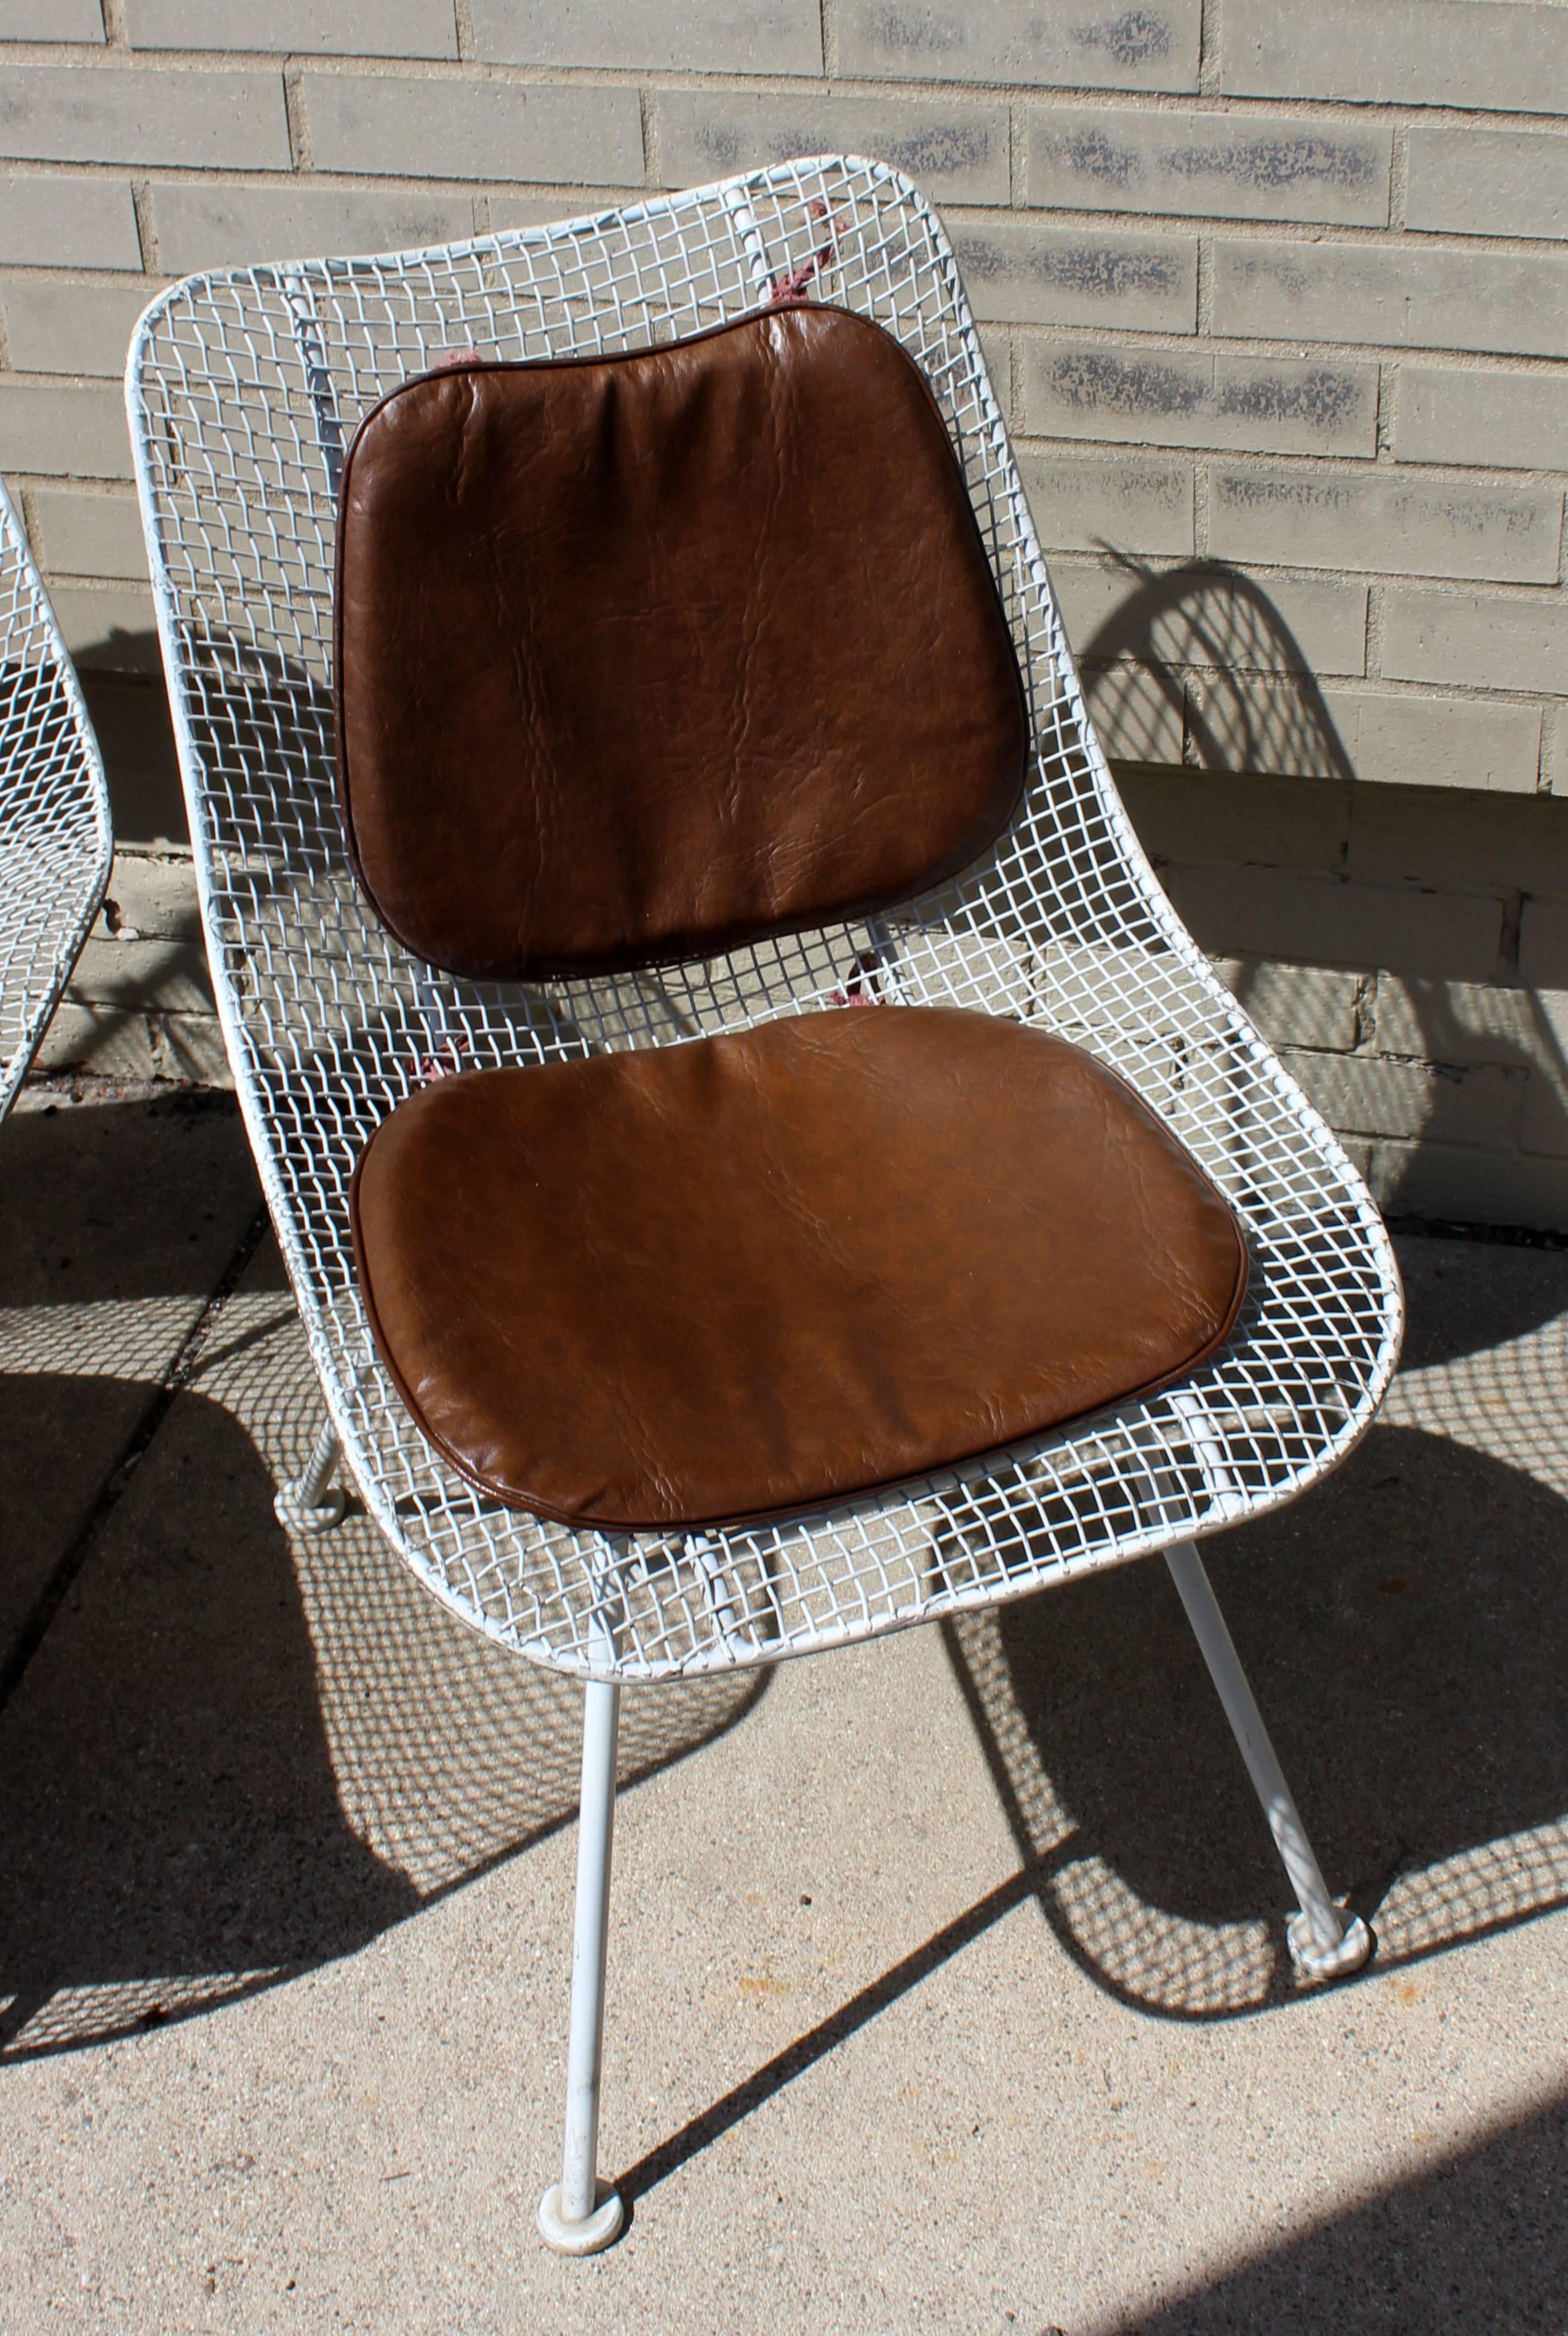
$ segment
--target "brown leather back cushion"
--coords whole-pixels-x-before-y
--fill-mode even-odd
[[[475,364],[408,381],[365,417],[345,465],[338,542],[336,679],[340,777],[351,852],[374,907],[399,940],[424,960],[477,978],[567,976],[716,954],[760,936],[863,915],[941,881],[977,857],[1008,822],[1024,782],[1029,727],[1013,647],[958,462],[923,375],[896,341],[866,319],[827,307],[799,307],[755,316],[672,346],[620,355],[512,365]]]

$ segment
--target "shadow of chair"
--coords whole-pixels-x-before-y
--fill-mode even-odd
[[[1122,763],[1235,776],[1314,781],[1343,791],[1343,850],[1348,850],[1362,783],[1301,641],[1268,591],[1255,578],[1220,563],[1194,562],[1160,572],[1116,554],[1128,590],[1081,647],[1086,696],[1112,752]],[[1518,980],[1516,907],[1505,928],[1495,984],[1477,996],[1473,980],[1401,971],[1398,977],[1417,1040],[1388,1050],[1437,1067],[1416,1151],[1377,1196],[1391,1212],[1425,1211],[1420,1144],[1474,1142],[1474,1113],[1460,1093],[1460,1072],[1481,1063],[1535,1079],[1534,1143],[1547,1158],[1568,1153],[1568,1053],[1535,991]],[[1259,991],[1265,968],[1255,956],[1243,958],[1232,978],[1238,1000],[1268,1019]],[[1230,951],[1230,934],[1206,926],[1203,906],[1184,897],[1178,905],[1199,941],[1216,954]],[[1408,1084],[1396,1066],[1380,1074],[1388,1092],[1383,1126],[1397,1126],[1408,1108]],[[1359,1091],[1376,1104],[1380,1076],[1376,1041],[1358,1066]],[[1416,788],[1408,791],[1412,822],[1420,822],[1435,791]],[[1329,932],[1310,963],[1340,962]],[[1529,802],[1530,813],[1568,820],[1568,807]],[[1519,813],[1521,798],[1498,802],[1499,817]],[[1348,1137],[1381,1131],[1359,1124],[1339,1129]]]
[[[573,1681],[503,1660],[429,1600],[361,1515],[330,1536],[291,1545],[272,1510],[278,1461],[314,1436],[319,1400],[276,1257],[259,1255],[135,1467],[123,1462],[192,1313],[190,1250],[167,1217],[211,1208],[242,1224],[256,1191],[227,1097],[221,1110],[136,1105],[24,1115],[8,1126],[7,1224],[0,1240],[6,1439],[42,1457],[7,1486],[5,1644],[84,1502],[98,1520],[88,1560],[26,1667],[0,1722],[0,2061],[65,2050],[213,2008],[345,1955],[568,1823],[577,1810],[579,1694]],[[737,1722],[766,1689],[767,1674],[745,1673],[628,1699],[621,1763],[628,1784],[677,1760]],[[69,1259],[42,1239],[58,1214],[72,1224]]]
[[[1218,2336],[1221,2331],[1266,2331],[1272,2336],[1313,2336],[1329,2326],[1343,2336],[1418,2328],[1441,2329],[1444,2336],[1496,2336],[1554,2325],[1568,2289],[1568,2224],[1560,2208],[1568,2188],[1568,2099],[1562,2093],[1466,2148],[1437,2159],[1196,2284],[1180,2298],[1118,2318],[1106,2336]]]
[[[1359,1878],[1350,1903],[1378,1925],[1380,1967],[1420,1957],[1568,1903],[1568,1730],[1558,1688],[1568,1650],[1556,1581],[1568,1508],[1531,1474],[1418,1428],[1379,1424],[1345,1469],[1302,1504],[1209,1543],[1221,1598],[1245,1620],[1235,1635],[1328,1839],[1331,1870]],[[1169,1584],[1111,1572],[1059,1602],[1039,1599],[944,1626],[950,1653],[1042,1906],[1062,1941],[1092,1977],[1136,2007],[1178,2018],[1228,2018],[1284,1999],[1292,1984],[1271,1911],[1269,1847],[1248,1825],[1244,1790],[1227,1764],[1229,1743]],[[1130,590],[1082,648],[1086,692],[1099,725],[1128,760],[1167,760],[1174,732],[1192,772],[1304,774],[1349,786],[1357,774],[1299,639],[1256,579],[1206,563],[1156,573],[1123,560]],[[1473,1061],[1477,1040],[1447,982],[1407,980],[1428,1060]],[[1536,1054],[1505,1035],[1487,1044],[1488,1058],[1530,1066],[1538,1054],[1568,1069],[1539,1001],[1518,991]],[[1407,1367],[1431,1360],[1438,1327],[1417,1309]],[[1522,1562],[1500,1552],[1477,1603],[1476,1553],[1510,1532]],[[1534,1325],[1505,1316],[1479,1332],[1500,1340]],[[1102,1720],[1109,1709],[1137,1716],[1114,1737]],[[1245,1006],[1258,967],[1242,964],[1237,995]],[[1446,1134],[1440,1093],[1427,1137]]]
[[[576,1815],[579,1715],[572,1682],[491,1656],[386,1559],[363,1521],[335,1537],[327,1601],[303,1590],[287,1536],[272,1518],[273,1478],[247,1430],[220,1402],[190,1392],[180,1397],[78,1588],[34,1660],[0,1733],[0,1866],[8,1877],[0,1920],[0,2060],[38,2057],[203,2011],[354,1952],[379,1932],[536,1843]],[[765,1689],[765,1678],[741,1676],[628,1701],[621,1761],[628,1784],[670,1764],[732,1726]],[[34,1384],[32,1402],[80,1411],[84,1398],[117,1385],[63,1378]]]
[[[1379,1942],[1375,1970],[1414,1961],[1568,1905],[1568,1614],[1560,1593],[1568,1503],[1538,1475],[1434,1429],[1383,1419],[1336,1476],[1298,1504],[1210,1543],[1215,1584],[1239,1618],[1235,1637],[1286,1758],[1300,1767],[1303,1806]],[[1125,2002],[1174,2019],[1216,2020],[1258,2010],[1294,1992],[1274,1911],[1268,1844],[1249,1825],[1225,1732],[1171,1589],[1127,1570],[1109,1572],[1058,1601],[1036,1600],[945,1626],[948,1650],[1043,1912],[1080,1967]],[[1491,1412],[1518,1412],[1521,1436],[1545,1398],[1552,1356],[1534,1361],[1509,1345],[1568,1304],[1568,1264],[1542,1259],[1475,1295],[1460,1321],[1435,1287],[1444,1270],[1426,1243],[1410,1273],[1409,1371],[1455,1361],[1466,1345],[1480,1341]],[[1455,1389],[1457,1431],[1472,1396]],[[1103,1723],[1108,1709],[1125,1715],[1114,1735]]]

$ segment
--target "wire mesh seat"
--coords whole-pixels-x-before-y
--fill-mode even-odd
[[[1089,721],[975,327],[941,225],[910,182],[881,164],[837,158],[802,162],[584,220],[395,257],[274,265],[193,277],[159,297],[138,328],[126,380],[132,438],[218,1004],[254,1150],[327,1404],[328,1426],[287,1513],[330,1520],[338,1450],[383,1532],[438,1598],[502,1645],[589,1681],[573,2074],[567,2180],[549,2236],[580,2251],[614,2234],[608,2204],[594,2221],[593,2136],[616,1686],[770,1661],[997,1601],[1154,1550],[1167,1551],[1305,1908],[1295,1946],[1310,1968],[1349,1968],[1368,1949],[1329,1904],[1271,1756],[1191,1541],[1297,1496],[1347,1454],[1368,1424],[1397,1358],[1401,1301],[1387,1235],[1354,1170],[1174,918],[1125,817]],[[925,372],[960,461],[1026,681],[1034,734],[1033,777],[1009,833],[960,878],[869,921],[762,941],[711,962],[591,979],[482,983],[435,973],[400,950],[364,901],[351,873],[335,793],[332,677],[334,542],[344,452],[360,418],[389,388],[458,354],[512,361],[648,347],[792,298],[853,308],[891,332]],[[493,1504],[445,1465],[415,1430],[371,1340],[354,1269],[346,1195],[361,1146],[402,1098],[444,1073],[670,1044],[849,1003],[961,1007],[1037,1026],[1085,1046],[1132,1083],[1225,1193],[1244,1225],[1251,1268],[1244,1312],[1226,1347],[1181,1384],[1018,1446],[803,1517],[678,1533],[581,1532]]]
[[[13,504],[0,484],[0,1119],[6,1114],[24,1079],[104,892],[112,854],[111,820],[102,763],[80,687]]]

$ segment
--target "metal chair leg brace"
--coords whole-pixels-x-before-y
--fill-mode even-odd
[[[1189,1542],[1167,1550],[1166,1562],[1222,1704],[1301,1911],[1288,1924],[1287,1939],[1297,1971],[1310,1978],[1338,1977],[1359,1968],[1371,1953],[1372,1935],[1360,1916],[1348,1916],[1333,1904],[1196,1546]]]

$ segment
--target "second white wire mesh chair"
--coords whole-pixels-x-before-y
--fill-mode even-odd
[[[1366,1429],[1394,1367],[1401,1320],[1398,1278],[1378,1212],[1331,1136],[1218,981],[1167,904],[1125,820],[1089,722],[969,309],[942,229],[914,187],[881,164],[828,158],[569,223],[392,258],[273,265],[190,278],[159,297],[140,326],[126,378],[132,438],[218,1002],[257,1159],[329,1415],[307,1476],[280,1497],[296,1521],[332,1521],[340,1454],[380,1528],[438,1598],[500,1644],[587,1682],[565,2170],[541,2209],[546,2237],[570,2253],[608,2244],[621,2217],[595,2166],[618,1687],[806,1653],[1034,1591],[1099,1566],[1164,1550],[1233,1726],[1301,1908],[1289,1932],[1298,1967],[1318,1976],[1356,1968],[1370,1940],[1331,1903],[1193,1544],[1199,1536],[1290,1500],[1335,1465]],[[352,877],[335,791],[331,654],[336,499],[346,445],[365,411],[395,384],[460,353],[516,361],[648,347],[803,296],[861,312],[897,337],[926,374],[962,466],[1031,699],[1034,774],[1009,834],[969,873],[872,922],[764,941],[712,962],[589,980],[488,984],[434,974],[402,951],[373,916]],[[365,1139],[405,1095],[448,1069],[576,1060],[605,1049],[661,1046],[842,1004],[849,997],[990,1012],[1060,1034],[1096,1054],[1133,1085],[1218,1184],[1244,1225],[1251,1268],[1246,1307],[1227,1345],[1182,1383],[999,1454],[804,1517],[699,1532],[599,1534],[499,1506],[447,1467],[416,1430],[370,1339],[349,1241],[348,1183]]]
[[[105,891],[112,854],[110,811],[102,757],[74,670],[15,509],[0,484],[0,1120],[8,1112],[40,1043]]]

